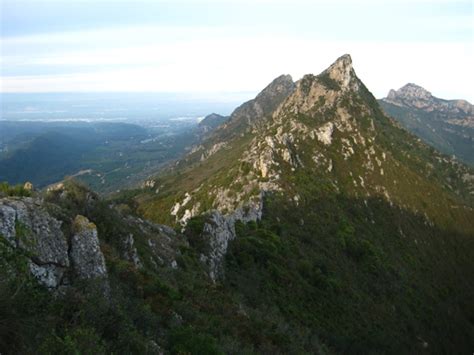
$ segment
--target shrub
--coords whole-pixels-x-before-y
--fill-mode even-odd
[[[7,182],[1,182],[0,185],[0,197],[5,196],[12,196],[27,197],[31,196],[31,191],[24,188],[24,186],[19,184],[14,186],[10,186]]]

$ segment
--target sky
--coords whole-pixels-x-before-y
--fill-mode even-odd
[[[92,0],[0,0],[1,23],[0,92],[174,92],[216,95],[233,92],[258,92],[274,78],[282,74],[291,74],[295,81],[308,73],[318,74],[344,53],[351,54],[356,73],[377,97],[384,97],[391,88],[397,89],[409,82],[423,86],[436,96],[448,99],[464,98],[474,103],[474,17],[472,0],[243,0],[192,0],[184,1],[136,0],[132,1]]]

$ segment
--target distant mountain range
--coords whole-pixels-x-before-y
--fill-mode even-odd
[[[395,118],[407,129],[443,153],[454,156],[464,162],[474,166],[474,106],[465,100],[446,100],[434,97],[430,92],[419,86],[411,83],[397,90],[391,90],[386,98],[378,101],[387,114]]]

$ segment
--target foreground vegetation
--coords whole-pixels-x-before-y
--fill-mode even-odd
[[[2,353],[158,353],[162,351],[173,354],[268,353],[440,353],[467,352],[474,347],[473,304],[474,288],[471,281],[474,274],[473,235],[465,235],[431,226],[421,217],[388,204],[379,198],[365,201],[338,196],[309,195],[297,206],[282,195],[271,195],[266,199],[264,217],[259,223],[236,224],[238,236],[231,244],[224,266],[225,277],[216,283],[211,282],[199,256],[208,247],[200,234],[204,219],[193,219],[180,239],[180,255],[177,259],[177,270],[165,266],[155,270],[147,264],[141,269],[121,258],[121,243],[118,236],[131,232],[135,233],[138,252],[142,257],[148,253],[146,237],[127,225],[120,214],[101,201],[92,206],[85,201],[86,188],[71,184],[73,191],[68,200],[49,199],[53,209],[64,216],[82,213],[97,225],[108,268],[111,293],[106,298],[94,282],[77,282],[60,294],[54,297],[31,278],[24,257],[0,238],[1,264],[0,289],[0,348]]]

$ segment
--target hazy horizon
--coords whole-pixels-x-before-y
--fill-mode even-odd
[[[118,92],[106,93],[95,92],[97,93],[7,93],[1,95],[1,101],[0,122],[8,121],[25,122],[93,122],[97,121],[126,122],[138,123],[145,126],[158,121],[183,121],[187,120],[196,122],[213,112],[223,115],[228,115],[243,102],[253,97],[255,93],[227,93],[217,98],[181,93],[122,93]]]

